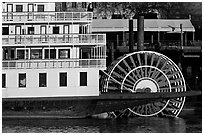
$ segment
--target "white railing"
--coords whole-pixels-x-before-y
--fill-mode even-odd
[[[48,45],[55,44],[67,43],[74,44],[79,44],[84,45],[82,44],[89,45],[102,44],[106,44],[106,35],[104,34],[45,34],[43,35],[3,35],[2,38],[2,44],[5,45],[26,44],[24,45],[28,46],[33,44],[37,45],[38,43],[39,45],[46,44],[50,44]]]
[[[2,68],[5,69],[41,69],[58,68],[105,68],[106,66],[106,59],[65,59],[61,60],[3,60],[2,63]]]
[[[2,15],[2,22],[26,22],[26,23],[34,21],[43,21],[47,22],[64,21],[92,21],[93,15],[93,13],[91,12],[3,12]]]

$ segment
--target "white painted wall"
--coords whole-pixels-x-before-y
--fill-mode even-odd
[[[2,88],[2,97],[5,98],[20,97],[18,98],[29,97],[47,97],[68,96],[98,96],[99,94],[99,69],[93,68],[71,68],[67,69],[63,68],[65,69],[27,69],[3,70],[2,73],[6,73],[6,88]],[[67,77],[68,83],[67,81],[68,86],[66,87],[59,87],[59,72],[67,72],[68,78]],[[47,87],[39,87],[39,73],[47,73]],[[19,78],[19,73],[26,73],[26,88],[18,88]],[[87,86],[79,86],[80,84],[79,80],[80,72],[87,72]]]

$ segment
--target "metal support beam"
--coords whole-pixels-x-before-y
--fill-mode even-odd
[[[133,19],[130,19],[129,22],[129,52],[133,52],[134,43],[134,39],[133,26]]]
[[[138,34],[137,35],[138,39],[137,44],[137,50],[139,51],[143,51],[144,49],[144,16],[139,16],[137,23],[137,28]]]

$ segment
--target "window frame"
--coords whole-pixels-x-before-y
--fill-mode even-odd
[[[21,88],[26,88],[26,73],[19,73],[18,76],[18,87]],[[19,76],[23,75],[21,76],[25,75],[25,79],[24,77],[25,81],[25,84],[23,84],[25,85],[21,84],[20,80],[21,82],[21,77]],[[21,85],[22,85],[22,86],[21,87]]]
[[[37,5],[37,12],[44,12],[45,11],[45,5],[39,4],[39,5]],[[44,7],[42,9],[38,7]],[[40,10],[39,10],[40,9]],[[43,10],[42,10],[43,9]]]
[[[83,86],[88,86],[88,73],[86,72],[80,72],[80,84],[78,85]],[[85,81],[84,79],[85,77]]]
[[[4,73],[2,73],[2,88],[6,88],[6,74]]]
[[[23,5],[16,5],[16,12],[23,12]],[[17,7],[21,7],[22,8],[17,8]],[[17,11],[17,9],[18,9],[18,10]],[[22,10],[19,10],[20,9]]]
[[[67,72],[59,72],[59,87],[67,87],[68,85],[68,81],[67,83],[68,78],[67,80],[68,76]],[[65,77],[61,76],[63,75],[67,75]],[[62,82],[62,79],[66,79],[64,80]]]
[[[2,27],[2,35],[9,35],[9,27]],[[5,31],[6,28],[6,33]]]
[[[47,87],[47,73],[39,73],[39,87]],[[42,75],[43,75],[43,76],[42,77]],[[45,75],[45,76],[44,77],[44,75]],[[42,81],[42,82],[41,83],[41,81]],[[43,84],[44,84],[44,85],[43,86]]]
[[[53,26],[53,34],[59,34],[60,32],[60,27],[58,26]],[[57,29],[56,30],[56,28],[57,28]]]

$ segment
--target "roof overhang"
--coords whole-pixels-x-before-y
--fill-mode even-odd
[[[157,32],[155,31],[166,32],[170,32],[170,33],[174,31],[178,32],[181,31],[180,25],[182,24],[182,31],[185,32],[195,32],[195,31],[194,27],[189,19],[144,19],[144,31],[152,31]],[[114,32],[125,31],[129,31],[129,24],[128,19],[93,19],[92,26],[92,32]],[[137,31],[137,19],[134,19],[133,22],[133,31]],[[172,29],[173,27],[174,29],[174,30]]]

